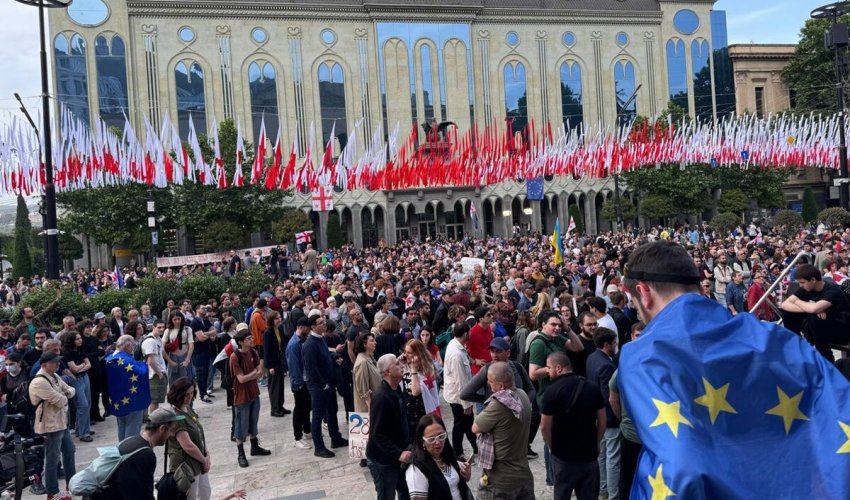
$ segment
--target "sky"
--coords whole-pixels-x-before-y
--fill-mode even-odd
[[[2,25],[0,32],[0,122],[6,121],[10,114],[19,114],[18,105],[13,96],[14,92],[18,92],[34,117],[40,106],[40,74],[38,21],[37,8],[27,6],[11,0],[1,0],[0,5],[0,18]],[[797,43],[800,29],[814,8],[829,2],[825,0],[717,0],[714,9],[727,11],[727,25],[730,44],[735,43]],[[7,200],[0,196],[0,205],[6,204]]]

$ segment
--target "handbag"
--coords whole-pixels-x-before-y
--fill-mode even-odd
[[[174,339],[164,344],[165,351],[170,353],[175,352],[179,349],[180,337],[182,335],[182,331],[177,333]]]

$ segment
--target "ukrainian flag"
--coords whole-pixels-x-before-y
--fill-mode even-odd
[[[850,490],[850,384],[838,371],[800,337],[775,324],[759,321],[750,314],[733,315],[715,302],[691,293],[675,298],[647,326],[639,340],[625,344],[621,356],[618,381],[625,406],[644,445],[630,495],[630,500],[657,499],[846,499]]]
[[[554,251],[554,263],[556,266],[562,264],[563,260],[564,250],[561,235],[560,219],[557,219],[555,224],[554,231],[551,238],[551,243],[553,247]]]

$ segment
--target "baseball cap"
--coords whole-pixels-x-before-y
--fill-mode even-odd
[[[489,347],[495,349],[499,350],[504,351],[510,350],[510,344],[505,338],[501,337],[497,337],[490,342]]]
[[[248,331],[250,330],[249,326],[246,323],[242,322],[244,323],[239,323],[236,328],[236,331],[239,332],[244,331]]]
[[[611,284],[606,288],[606,292],[609,293],[614,293],[619,291],[619,288],[615,285]]]
[[[167,408],[159,408],[149,415],[149,422],[151,426],[158,426],[182,420],[185,420],[186,417],[182,415],[177,415],[173,409]]]
[[[61,355],[51,351],[47,351],[42,354],[40,358],[40,362],[42,365],[47,363],[60,361]]]
[[[105,314],[102,312],[98,312],[94,315],[94,319],[96,320],[100,320],[105,318]]]

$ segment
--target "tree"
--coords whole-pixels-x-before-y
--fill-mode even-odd
[[[637,214],[637,210],[636,208],[629,198],[621,196],[621,216],[623,221],[634,219]],[[604,218],[610,221],[617,221],[616,212],[616,202],[614,198],[605,202],[602,206],[601,214]]]
[[[645,198],[649,195],[656,195],[668,201],[676,209],[669,216],[676,215],[676,213],[693,214],[702,213],[708,205],[710,190],[716,186],[716,178],[711,168],[706,165],[692,165],[683,169],[678,165],[661,165],[659,169],[653,166],[647,166],[627,171],[622,174],[622,178],[632,191]]]
[[[793,56],[782,71],[782,78],[785,84],[796,92],[796,105],[794,109],[796,113],[821,113],[834,111],[836,102],[835,85],[836,78],[833,61],[833,54],[824,47],[824,34],[831,25],[831,19],[808,19],[800,32],[800,37]],[[840,19],[844,23],[850,22],[850,16],[846,16]]]
[[[16,218],[14,233],[14,253],[15,259],[13,263],[13,277],[17,279],[20,277],[28,278],[33,275],[33,263],[30,251],[32,226],[29,220],[29,211],[22,195],[18,195]]]
[[[818,221],[823,223],[832,228],[843,228],[850,220],[850,212],[840,207],[834,207],[832,208],[828,208],[820,212],[817,217]]]
[[[276,241],[280,243],[287,243],[293,240],[295,233],[311,230],[313,227],[313,221],[302,210],[291,207],[285,207],[282,212],[282,215],[275,224],[273,230]]]
[[[244,245],[246,234],[243,228],[239,226],[236,222],[228,220],[218,220],[210,223],[203,228],[202,234],[206,243],[206,247],[214,250],[219,251],[242,247]]]
[[[84,254],[84,250],[81,242],[69,232],[60,229],[60,233],[58,236],[58,249],[60,259],[64,262],[69,262],[73,263],[74,260],[82,258]],[[62,227],[60,222],[60,228]]]
[[[206,185],[199,183],[186,182],[182,185],[174,187],[174,220],[177,225],[184,225],[194,228],[206,227],[216,221],[223,220],[232,221],[240,226],[245,233],[256,231],[283,217],[284,199],[288,193],[278,189],[270,190],[266,189],[263,182],[254,185],[247,183],[242,187],[231,186],[225,189],[220,189],[215,185]],[[236,167],[236,152],[237,130],[232,118],[219,123],[218,131],[221,155],[225,174],[228,184],[232,182]],[[209,163],[214,163],[214,151],[208,138],[202,135],[199,139],[203,157]],[[245,157],[242,163],[248,173],[254,157],[254,145],[249,143],[245,145]],[[217,175],[216,168],[212,167],[213,175]],[[276,181],[275,188],[280,183]]]
[[[780,231],[783,235],[788,236],[793,234],[806,223],[803,218],[797,211],[786,209],[778,211],[773,217],[771,221],[771,226]]]
[[[738,189],[730,189],[728,190],[724,190],[718,202],[718,209],[721,213],[721,216],[723,212],[732,213],[740,215],[745,211],[749,204],[749,200],[742,190]]]
[[[576,225],[576,232],[579,234],[585,234],[585,228],[584,217],[580,209],[577,205],[573,204],[574,205],[569,205],[568,212],[570,217],[572,218]]]
[[[336,211],[331,211],[328,216],[326,232],[328,248],[341,248],[346,242],[342,229],[339,216]]]
[[[733,213],[729,212],[722,212],[715,216],[710,222],[710,226],[717,231],[727,235],[730,232],[741,223],[740,217]]]
[[[650,219],[662,219],[676,215],[677,211],[674,205],[670,200],[658,195],[650,195],[645,198],[642,203],[640,209],[640,213],[641,215]]]
[[[819,210],[812,189],[808,187],[804,190],[802,208],[802,216],[805,222],[814,222],[817,218]]]

